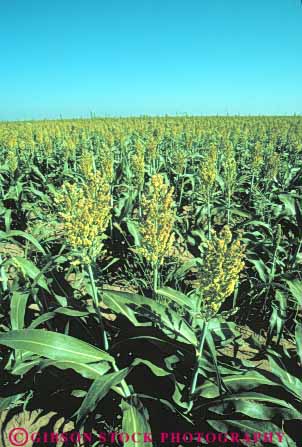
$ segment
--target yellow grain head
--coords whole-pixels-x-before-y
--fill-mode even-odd
[[[214,230],[212,239],[208,241],[203,266],[200,273],[200,284],[199,291],[202,297],[202,306],[206,316],[210,318],[215,315],[226,298],[233,293],[240,274],[244,267],[244,255],[245,247],[243,246],[239,237],[236,241],[232,242],[232,233],[229,227],[225,226],[218,236]]]
[[[140,247],[135,250],[140,254],[152,265],[161,265],[165,257],[170,255],[174,240],[173,227],[175,219],[174,203],[173,198],[173,188],[171,188],[165,183],[162,175],[157,174],[152,176],[149,190],[147,194],[143,196],[142,201],[143,218],[140,224],[140,231],[142,239]]]

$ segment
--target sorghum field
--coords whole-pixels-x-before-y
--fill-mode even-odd
[[[122,445],[119,439],[114,443],[97,440],[100,432],[153,432],[153,446],[159,445],[159,432],[283,433],[281,442],[275,434],[271,446],[301,446],[302,386],[302,117],[165,117],[117,118],[0,123],[0,324],[1,426],[3,443],[13,417],[35,411],[52,414],[38,429],[52,431],[59,420],[72,431],[94,433],[92,445]],[[196,445],[197,441],[182,439],[176,445]],[[251,445],[246,434],[238,445]],[[141,442],[134,445],[150,447],[152,442]],[[265,438],[252,445],[265,445]],[[203,438],[198,445],[211,443]]]

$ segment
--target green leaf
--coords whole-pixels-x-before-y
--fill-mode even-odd
[[[272,233],[270,225],[264,222],[257,220],[249,220],[251,221],[247,221],[244,223],[244,227],[248,226],[252,226],[258,229],[261,227],[265,228],[270,234]]]
[[[294,196],[290,194],[279,194],[278,196],[280,200],[284,205],[285,211],[287,215],[291,216],[295,216],[295,196]]]
[[[211,330],[212,336],[214,340],[217,345],[225,345],[230,343],[232,339],[240,337],[240,332],[236,330],[236,324],[233,322],[221,320],[217,317],[211,319],[208,324],[208,328]]]
[[[193,258],[195,259],[191,259],[185,262],[173,273],[175,278],[179,279],[184,277],[186,273],[192,269],[194,267],[196,267],[197,263],[197,259]]]
[[[167,307],[156,302],[152,299],[133,293],[110,291],[106,290],[103,294],[104,303],[109,306],[109,300],[114,301],[117,307],[123,307],[123,314],[125,311],[125,306],[132,306],[137,316],[148,317],[151,321],[155,321],[168,336],[179,341],[196,346],[197,344],[197,340],[194,332],[184,319],[178,315],[178,314]]]
[[[222,396],[220,400],[215,403],[210,405],[210,410],[218,414],[225,415],[229,415],[235,413],[240,413],[253,419],[270,420],[274,418],[282,416],[283,420],[302,419],[302,414],[291,405],[284,401],[267,395],[255,393],[243,393],[241,394],[233,394],[229,396]],[[267,406],[258,402],[264,402],[270,405],[276,404],[280,406],[278,407]]]
[[[210,330],[211,329],[207,328],[205,339],[209,349],[215,370],[217,379],[217,384],[220,392],[221,394],[223,383],[219,369],[217,360],[217,356],[215,344]],[[202,358],[200,362],[200,363],[202,367]]]
[[[286,282],[289,288],[289,290],[291,294],[296,301],[298,305],[302,305],[302,281],[297,279],[293,279],[295,280],[286,280]]]
[[[274,331],[276,331],[277,338],[276,342],[277,344],[280,342],[286,318],[287,302],[287,298],[285,294],[279,290],[276,290],[275,299],[272,303],[272,314],[270,319],[268,336],[267,341],[270,342],[273,337]]]
[[[173,289],[169,287],[166,287],[158,289],[156,291],[157,295],[158,294],[166,297],[173,301],[177,304],[182,307],[188,307],[193,310],[195,310],[195,302],[192,302],[191,298],[187,296],[181,292]]]
[[[140,247],[141,243],[141,237],[139,232],[139,228],[137,223],[131,220],[127,219],[126,222],[129,233],[131,234],[134,240],[134,244],[136,247]]]
[[[19,363],[15,366],[13,368],[10,372],[11,374],[16,375],[22,376],[24,375],[33,368],[39,365],[40,363],[40,358],[35,358],[35,359],[30,361],[24,362],[17,362]]]
[[[7,291],[8,287],[8,276],[5,268],[4,267],[2,258],[0,252],[0,282],[2,286],[2,290],[5,292]]]
[[[7,209],[5,210],[4,219],[6,232],[10,231],[11,226],[12,222],[12,211],[11,209]]]
[[[115,296],[110,292],[104,291],[102,295],[102,297],[104,304],[114,312],[118,314],[120,314],[127,318],[134,326],[140,326],[140,324],[137,319],[135,315],[135,313],[129,306],[127,301]]]
[[[28,293],[13,292],[11,300],[10,310],[10,314],[11,326],[13,330],[17,330],[25,328],[24,327],[24,319],[27,301],[28,301],[29,295]]]
[[[89,389],[87,394],[82,403],[78,411],[77,419],[77,423],[82,424],[87,415],[95,409],[99,401],[106,396],[106,395],[110,390],[112,386],[115,386],[122,382],[128,374],[131,368],[126,368],[119,371],[113,373],[107,374],[95,380]]]
[[[33,164],[31,166],[32,171],[35,172],[38,177],[42,180],[43,184],[46,183],[46,179],[44,175],[42,173],[38,168],[38,167]]]
[[[56,316],[55,312],[48,312],[42,315],[41,315],[32,321],[30,325],[29,326],[30,329],[34,329],[38,327],[38,326],[55,317]]]
[[[113,363],[114,359],[109,354],[79,339],[66,335],[54,332],[47,331],[39,329],[23,329],[4,333],[0,333],[0,343],[11,348],[30,351],[34,353],[54,360],[65,361],[72,361],[80,363],[91,363],[105,360]]]
[[[278,384],[268,379],[264,376],[256,371],[248,371],[243,374],[233,375],[224,377],[223,381],[227,388],[233,392],[236,392],[242,390],[250,390],[262,385],[266,385],[277,386]],[[197,388],[195,393],[203,397],[208,398],[215,398],[219,396],[219,388],[214,382],[206,381],[205,383]]]
[[[20,256],[15,256],[10,259],[14,262],[15,266],[16,264],[20,268],[24,275],[29,277],[35,281],[36,281],[39,286],[43,288],[47,291],[49,292],[49,290],[45,277],[41,271],[37,268],[33,262]]]
[[[127,401],[123,400],[120,405],[123,412],[122,427],[122,431],[129,434],[136,433],[146,434],[147,433],[151,435],[151,429],[149,423],[149,417],[147,409],[143,405],[137,396],[131,396]],[[145,442],[142,435],[138,438],[139,442],[134,443],[138,447],[152,447],[152,442]]]
[[[41,245],[31,234],[24,232],[20,230],[13,230],[6,232],[0,231],[0,238],[5,239],[11,239],[15,237],[22,237],[32,243],[38,251],[45,255],[45,251]]]
[[[146,366],[157,376],[162,377],[166,376],[171,375],[171,372],[169,372],[155,365],[150,361],[146,360],[147,359],[136,358],[131,365],[132,367],[137,366],[142,364]]]
[[[231,213],[239,216],[242,217],[250,218],[251,216],[251,214],[246,211],[242,210],[243,209],[234,208],[230,208],[230,211]]]
[[[254,259],[248,258],[249,262],[251,262],[254,266],[256,269],[261,280],[265,283],[267,283],[269,274],[268,269],[264,263],[261,259]]]
[[[295,332],[296,345],[297,353],[299,357],[300,363],[302,366],[302,323],[296,323]]]
[[[64,370],[71,369],[73,370],[85,378],[93,380],[97,379],[105,374],[109,371],[111,367],[109,363],[104,361],[96,363],[81,363],[73,361],[64,361],[42,360],[39,365],[41,369],[51,366]]]
[[[245,401],[245,400],[249,401],[253,401],[266,402],[270,404],[274,404],[277,405],[294,410],[296,409],[289,403],[283,400],[277,398],[273,396],[255,392],[245,392],[241,393],[233,393],[229,395],[221,396],[216,400],[205,403],[195,408],[206,407],[211,406],[212,404],[231,401],[229,402],[240,400]]]
[[[60,314],[73,317],[81,317],[89,315],[89,312],[79,311],[77,310],[64,307],[60,307],[56,309],[53,311],[57,314]]]
[[[278,377],[281,382],[288,391],[300,400],[302,395],[302,381],[298,378],[289,373],[286,368],[282,361],[274,357],[270,354],[268,354],[268,357],[271,369],[274,375]]]
[[[12,407],[12,405],[16,403],[24,394],[23,392],[22,394],[18,394],[11,396],[6,397],[4,398],[0,398],[0,413],[3,411],[7,410]]]

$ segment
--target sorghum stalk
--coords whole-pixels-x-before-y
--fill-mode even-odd
[[[100,325],[103,345],[106,352],[109,348],[109,344],[107,334],[104,326],[103,319],[99,306],[98,291],[95,282],[92,265],[95,265],[96,259],[104,254],[103,240],[105,231],[109,222],[110,216],[110,192],[108,184],[98,172],[93,173],[89,172],[87,175],[87,184],[81,188],[69,185],[58,200],[59,203],[65,203],[65,212],[60,214],[64,221],[66,229],[66,238],[72,248],[81,253],[80,259],[73,261],[74,265],[85,264],[88,273],[92,290],[92,297],[95,310]],[[121,384],[126,398],[131,394],[128,386],[124,380]],[[118,367],[114,364],[115,371],[118,371]]]
[[[233,146],[229,141],[226,145],[225,150],[226,154],[225,155],[224,171],[225,183],[227,195],[227,224],[229,225],[230,221],[231,209],[231,201],[234,190],[235,182],[236,182],[237,168]]]
[[[93,272],[91,266],[91,264],[88,264],[87,268],[91,284],[93,297],[94,305],[99,321],[99,323],[101,327],[103,343],[104,350],[107,351],[109,350],[109,344],[107,334],[103,323],[103,319],[99,308],[98,301],[98,293],[94,278]],[[125,397],[129,397],[131,394],[130,390],[125,380],[121,381],[121,385],[125,394]],[[114,370],[117,372],[120,370],[114,361],[113,366]]]
[[[8,279],[4,268],[2,264],[3,264],[3,262],[1,254],[0,255],[0,279],[1,277],[2,288],[4,292],[7,291],[8,287],[7,285],[8,283]]]
[[[263,150],[262,145],[260,141],[257,141],[253,149],[252,154],[251,166],[252,168],[252,176],[250,189],[250,193],[252,196],[253,191],[255,178],[259,173],[261,169],[262,163],[263,165]]]
[[[98,293],[94,278],[94,275],[92,269],[91,264],[87,264],[87,269],[89,276],[92,289],[92,294],[94,306],[98,317],[101,328],[103,344],[104,349],[107,351],[109,348],[108,340],[105,328],[104,327],[103,320],[99,307],[98,297]]]
[[[179,200],[179,204],[178,205],[180,209],[181,207],[182,199],[183,195],[184,185],[184,177],[182,177],[181,183],[181,187]]]
[[[184,189],[184,178],[186,174],[187,161],[186,158],[184,151],[181,149],[176,149],[174,160],[175,170],[177,174],[177,184],[181,183],[179,184],[181,185],[180,189],[180,193],[178,205],[179,209],[181,206]]]
[[[173,188],[169,188],[160,174],[152,176],[148,194],[143,196],[142,201],[142,205],[143,215],[140,224],[141,246],[136,248],[136,253],[140,254],[147,262],[151,268],[152,277],[153,295],[159,285],[159,269],[163,262],[165,257],[169,256],[174,240],[173,227],[175,218],[174,203],[172,196],[173,192]]]
[[[140,218],[142,217],[141,200],[141,196],[144,184],[145,166],[145,156],[144,147],[142,143],[138,141],[135,146],[135,152],[131,160],[132,164],[133,176],[133,181],[138,190],[138,213]]]
[[[196,315],[199,314],[203,319],[201,326],[201,336],[199,342],[199,346],[196,352],[196,361],[190,388],[190,400],[187,412],[191,411],[193,404],[193,400],[199,374],[200,361],[204,347],[205,340],[207,335],[209,321],[215,316],[224,300],[234,291],[240,272],[244,268],[243,257],[244,247],[240,245],[240,240],[232,242],[232,233],[226,225],[220,233],[219,238],[215,233],[212,241],[208,241],[208,250],[204,260],[204,266],[200,278],[200,289],[196,299],[196,305],[194,317],[191,323],[195,330],[196,324]],[[218,386],[221,387],[219,372],[217,371]]]
[[[153,294],[155,298],[156,296],[156,292],[159,287],[158,274],[158,266],[159,265],[155,264],[153,266]]]
[[[227,207],[227,223],[229,226],[230,222],[230,218],[231,202],[231,194],[229,190],[228,192]]]
[[[198,350],[196,352],[196,357],[195,366],[192,378],[190,389],[190,393],[189,398],[190,400],[187,412],[190,412],[193,406],[193,404],[194,394],[196,389],[199,373],[199,368],[200,360],[202,356],[204,344],[208,327],[208,322],[204,319],[203,324],[201,329],[202,331],[202,335],[200,339]]]
[[[270,146],[269,149],[269,153],[267,161],[267,170],[266,175],[268,180],[266,183],[265,190],[266,194],[271,186],[271,183],[276,179],[280,168],[280,155],[278,152],[274,151],[274,148]]]
[[[208,193],[207,198],[207,211],[208,219],[207,217],[208,223],[208,239],[211,240],[211,202],[210,193]]]
[[[295,266],[297,258],[300,252],[302,245],[302,238],[301,238],[298,245],[297,249],[293,257],[292,262],[292,266]]]
[[[282,235],[282,228],[280,224],[278,224],[276,238],[276,244],[275,246],[273,258],[272,265],[269,275],[269,281],[265,295],[264,300],[264,307],[265,307],[272,284],[273,280],[274,280],[275,276],[276,263],[278,258],[278,253],[281,241]]]
[[[252,175],[251,183],[250,188],[250,195],[252,195],[254,186],[255,172],[253,172]]]
[[[200,167],[201,191],[200,189],[201,195],[206,204],[207,208],[207,217],[208,235],[208,239],[211,240],[211,210],[213,190],[215,188],[215,184],[217,172],[216,164],[217,160],[217,146],[212,143],[205,159],[202,162]]]

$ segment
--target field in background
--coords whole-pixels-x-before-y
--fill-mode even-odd
[[[47,423],[48,430],[62,417],[77,429],[100,431],[152,431],[155,437],[161,431],[197,431],[287,432],[282,445],[297,446],[295,433],[302,419],[302,247],[302,117],[260,117],[154,117],[0,123],[0,366],[0,411],[6,412],[2,427],[3,437],[10,418],[19,412],[41,409],[58,414]]]

